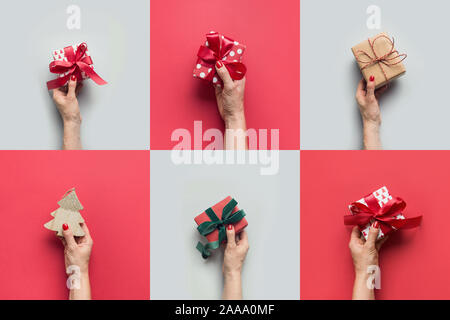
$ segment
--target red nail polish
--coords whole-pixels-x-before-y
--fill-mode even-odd
[[[375,78],[372,74],[372,76],[370,76],[370,80],[372,83],[375,79]]]
[[[231,231],[232,229],[233,231],[233,224],[232,226],[231,224],[227,226],[227,229]]]
[[[224,65],[223,64],[219,59],[216,63],[217,68],[221,69],[220,68]]]
[[[72,81],[75,81],[76,80],[76,76],[74,75],[72,75],[71,78]]]
[[[67,224],[63,224],[62,226],[63,230],[68,230],[68,228],[69,228]]]
[[[378,229],[379,227],[379,222],[377,221],[375,221],[372,225],[373,228]]]

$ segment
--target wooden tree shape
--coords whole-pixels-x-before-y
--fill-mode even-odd
[[[65,193],[64,197],[57,203],[60,207],[55,211],[50,214],[55,218],[44,225],[44,227],[50,230],[57,232],[57,236],[63,237],[63,233],[62,225],[67,224],[72,232],[74,236],[84,236],[85,234],[83,230],[80,225],[80,223],[84,223],[84,220],[81,215],[79,211],[83,209],[83,207],[80,202],[77,196],[74,188]]]

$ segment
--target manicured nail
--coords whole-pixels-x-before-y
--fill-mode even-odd
[[[379,227],[379,222],[377,221],[375,221],[372,225],[373,228],[378,229]]]
[[[227,226],[227,229],[231,231],[232,229],[233,231],[233,224],[232,226],[231,224]]]
[[[223,66],[223,64],[219,59],[216,63],[216,67],[219,69]]]
[[[71,78],[72,81],[75,81],[76,80],[76,76],[74,75],[72,75]]]
[[[69,228],[67,224],[63,224],[62,226],[63,230],[68,230],[68,228]]]
[[[370,80],[371,82],[375,81],[375,77],[372,75],[371,77],[370,75]]]

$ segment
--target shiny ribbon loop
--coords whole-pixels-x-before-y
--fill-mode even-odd
[[[207,259],[211,254],[211,250],[217,249],[220,245],[226,238],[226,225],[234,224],[238,222],[244,218],[246,214],[245,214],[244,210],[240,210],[234,213],[232,213],[237,204],[237,200],[233,199],[222,209],[222,219],[219,219],[213,210],[209,208],[205,211],[211,221],[204,222],[197,227],[197,229],[202,236],[206,236],[216,230],[219,232],[218,241],[210,242],[204,245],[199,241],[196,247],[202,254],[202,258]]]
[[[54,61],[50,63],[49,68],[51,73],[60,74],[68,73],[67,75],[47,82],[48,90],[56,89],[65,85],[74,74],[79,82],[83,80],[82,73],[83,72],[96,83],[99,85],[104,85],[108,83],[104,80],[90,67],[93,63],[92,59],[88,56],[84,56],[87,50],[87,45],[83,43],[80,44],[75,52],[72,46],[64,49],[66,57],[68,61]]]
[[[375,64],[379,65],[384,75],[386,80],[389,80],[383,65],[388,66],[393,66],[399,64],[407,58],[407,54],[400,54],[395,48],[395,43],[394,38],[390,39],[390,38],[383,34],[373,39],[373,41],[368,39],[369,44],[372,50],[373,56],[365,51],[363,50],[358,50],[357,53],[358,54],[368,57],[369,60],[365,61],[357,57],[356,58],[357,61],[363,64],[361,71]],[[382,38],[386,38],[391,44],[391,48],[385,55],[379,56],[376,52],[374,46],[376,41]]]
[[[229,72],[232,79],[237,80],[241,80],[245,75],[247,70],[245,65],[241,62],[224,60],[222,59],[227,56],[233,47],[234,41],[227,37],[219,35],[219,33],[215,32],[206,35],[208,46],[202,45],[199,49],[197,56],[202,59],[205,65],[211,67],[212,71],[204,79],[211,81],[216,73],[215,66],[216,62],[220,60],[225,66]]]
[[[406,204],[404,200],[395,196],[384,205],[380,206],[375,196],[372,194],[364,198],[367,205],[357,202],[353,203],[350,208],[352,215],[344,216],[344,225],[357,225],[359,226],[371,223],[375,220],[384,225],[394,229],[408,229],[417,227],[421,224],[422,216],[412,217],[414,218],[396,219],[396,216],[401,215],[406,206]]]

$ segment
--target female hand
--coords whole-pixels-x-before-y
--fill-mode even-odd
[[[74,75],[68,83],[67,88],[61,88],[53,90],[53,99],[55,103],[63,121],[64,128],[63,149],[66,150],[81,149],[80,128],[82,120],[78,103],[77,96],[83,85],[81,84],[77,86],[77,81]]]
[[[81,300],[90,299],[91,297],[89,278],[89,264],[93,243],[93,241],[91,237],[86,222],[80,225],[85,233],[85,236],[75,238],[72,233],[67,224],[63,224],[63,234],[64,238],[61,240],[64,246],[64,254],[66,271],[70,277],[73,272],[73,276],[79,277],[79,288],[70,288],[70,300]]]
[[[363,140],[365,149],[381,149],[381,144],[379,136],[379,128],[381,124],[381,114],[378,100],[382,93],[386,92],[387,85],[375,90],[375,79],[372,75],[368,84],[363,78],[358,85],[356,94],[356,98],[362,118],[363,124],[363,133],[364,135]]]
[[[223,270],[224,278],[224,284],[223,299],[228,300],[237,300],[242,299],[241,274],[244,261],[246,257],[249,247],[247,234],[244,230],[236,237],[233,225],[227,225],[227,243],[224,254]]]
[[[219,86],[215,86],[215,93],[219,112],[225,124],[226,133],[225,142],[225,149],[247,149],[246,129],[247,131],[244,109],[244,96],[246,79],[236,80],[232,79],[227,69],[221,61],[217,61],[216,66],[217,73],[223,81],[223,88]]]
[[[374,295],[373,288],[369,287],[367,282],[373,273],[374,269],[379,269],[379,251],[384,242],[387,240],[387,236],[377,242],[379,230],[379,223],[375,222],[371,227],[366,241],[362,236],[357,226],[353,228],[349,244],[349,246],[353,260],[355,275],[355,280],[353,294],[353,299],[370,300],[374,300]]]

